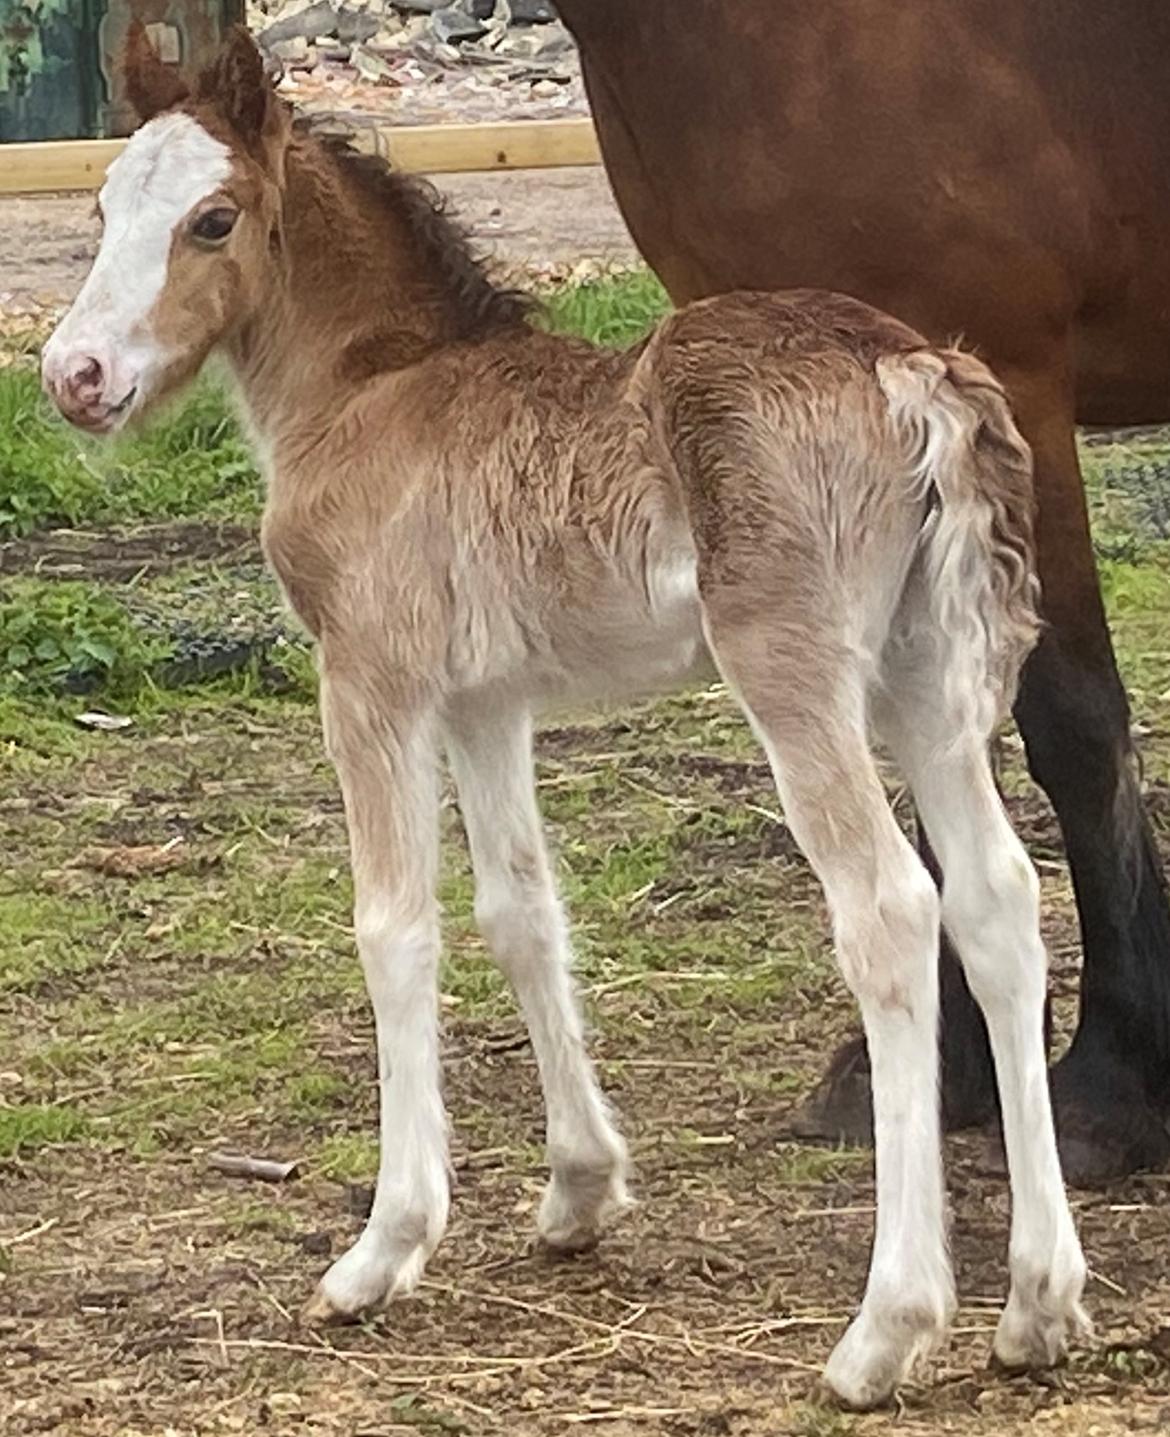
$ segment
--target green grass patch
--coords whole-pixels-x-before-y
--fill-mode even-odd
[[[84,1114],[71,1107],[45,1104],[24,1104],[0,1109],[0,1160],[25,1156],[39,1149],[76,1140],[86,1133],[89,1124]]]
[[[147,428],[109,443],[85,439],[52,414],[33,370],[15,364],[0,371],[0,541],[48,527],[106,524],[164,518],[255,518],[259,513],[261,486],[255,463],[216,379],[204,378],[164,417]]]
[[[78,976],[100,966],[116,943],[106,930],[111,921],[113,905],[99,897],[20,891],[0,893],[0,992],[25,991],[46,980]]]
[[[314,1167],[321,1175],[343,1182],[348,1182],[373,1179],[378,1169],[379,1148],[376,1134],[354,1131],[335,1134],[326,1139],[317,1152]]]
[[[647,268],[635,270],[556,290],[546,301],[545,321],[554,332],[573,335],[607,346],[624,347],[636,342],[645,336],[670,308],[670,301],[658,279]]]
[[[793,1186],[814,1186],[846,1180],[864,1178],[872,1168],[873,1154],[867,1149],[817,1147],[788,1143],[779,1146],[775,1171],[778,1180]]]

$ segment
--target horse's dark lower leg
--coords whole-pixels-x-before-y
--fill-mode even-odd
[[[1137,1168],[1158,1165],[1170,1158],[1170,1139],[1166,1124],[1170,1094],[1170,916],[1165,885],[1142,804],[1130,740],[1128,706],[1106,641],[1105,652],[1070,654],[1059,630],[1052,630],[1030,661],[1016,710],[1033,774],[1049,796],[1058,815],[1073,878],[1084,949],[1080,1023],[1071,1047],[1052,1075],[1062,1152],[1069,1180],[1090,1184]]]
[[[1038,556],[1047,632],[1027,665],[1016,711],[1033,775],[1049,796],[1058,817],[1070,865],[1081,926],[1083,957],[1080,1023],[1070,1051],[1054,1072],[1057,1124],[1067,1177],[1089,1184],[1170,1158],[1166,1121],[1170,1084],[1170,907],[1138,786],[1126,698],[1113,654],[1092,549],[1070,406],[1038,372],[1011,390],[1035,456],[1038,509]]]

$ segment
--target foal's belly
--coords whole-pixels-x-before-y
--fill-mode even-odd
[[[712,675],[714,670],[704,636],[693,549],[679,545],[630,573],[600,567],[583,578],[567,604],[564,594],[548,598],[538,632],[529,631],[530,643],[506,656],[499,650],[503,666],[475,688],[503,688],[535,710],[566,702],[612,701],[671,690]],[[495,626],[497,634],[510,626],[503,622]]]
[[[577,612],[563,616],[553,640],[559,676],[535,701],[554,702],[561,698],[611,700],[674,689],[713,671],[704,636],[693,549],[679,546],[653,559],[636,577],[597,587]]]

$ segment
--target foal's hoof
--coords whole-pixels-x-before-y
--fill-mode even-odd
[[[944,1337],[949,1319],[946,1310],[925,1304],[921,1307],[890,1308],[881,1321],[863,1311],[850,1326],[831,1354],[824,1372],[824,1381],[839,1403],[850,1410],[867,1411],[884,1405],[890,1400],[898,1386],[918,1364],[931,1354]]]
[[[1022,1253],[1012,1258],[1012,1279],[1008,1299],[999,1322],[994,1343],[994,1360],[1009,1371],[1040,1369],[1054,1366],[1064,1358],[1071,1340],[1088,1335],[1092,1329],[1080,1303],[1087,1277],[1087,1265],[1070,1216],[1067,1212],[1053,1237],[1038,1245],[1038,1258],[1030,1259]]]
[[[338,1309],[319,1285],[308,1301],[301,1309],[300,1320],[303,1325],[316,1328],[352,1325],[360,1321],[362,1314]]]
[[[1072,1288],[1054,1302],[1051,1293],[1028,1305],[1010,1299],[998,1324],[993,1349],[994,1361],[1007,1372],[1036,1371],[1054,1367],[1064,1360],[1071,1342],[1091,1336],[1092,1326]],[[1081,1283],[1074,1284],[1078,1294]]]
[[[836,1051],[824,1076],[796,1113],[791,1126],[795,1136],[805,1139],[823,1140],[851,1146],[870,1146],[873,1141],[872,1106],[868,1052],[863,1037],[848,1041]]]
[[[358,1322],[381,1308],[394,1298],[410,1293],[420,1280],[434,1243],[426,1240],[426,1221],[421,1215],[414,1215],[389,1228],[389,1238],[374,1235],[370,1229],[327,1270],[302,1312],[302,1320],[311,1325],[336,1325]]]
[[[1012,1312],[1010,1308],[1004,1312],[997,1328],[993,1349],[995,1363],[1008,1372],[1038,1371],[1054,1367],[1065,1359],[1071,1341],[1090,1336],[1092,1330],[1088,1318],[1077,1302],[1063,1312],[1035,1313]]]
[[[604,1162],[565,1164],[556,1169],[543,1198],[537,1220],[538,1231],[542,1244],[554,1253],[567,1255],[589,1251],[597,1246],[603,1232],[618,1215],[633,1204],[624,1183],[627,1165],[624,1144],[615,1137],[614,1149]]]

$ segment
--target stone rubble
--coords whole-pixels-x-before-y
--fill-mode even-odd
[[[328,109],[350,118],[371,117],[406,124],[555,118],[588,114],[576,48],[550,0],[248,0],[248,22],[266,55],[281,92],[302,109]]]

